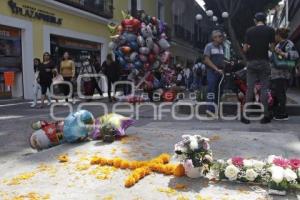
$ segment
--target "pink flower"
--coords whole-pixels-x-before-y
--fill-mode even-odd
[[[244,158],[240,157],[233,157],[231,160],[233,165],[237,167],[243,167],[243,162]]]
[[[289,164],[293,170],[295,170],[300,169],[300,159],[290,159],[289,162]]]
[[[284,168],[288,168],[290,164],[290,161],[288,159],[280,158],[276,158],[273,160],[273,164],[275,164],[277,166]]]

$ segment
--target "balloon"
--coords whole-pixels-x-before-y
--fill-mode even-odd
[[[158,45],[155,43],[154,43],[153,47],[153,51],[157,56],[160,52],[160,48],[159,45]]]
[[[134,68],[134,64],[130,63],[127,63],[126,65],[126,69],[130,69]]]
[[[129,43],[130,48],[136,51],[140,50],[139,49],[139,46],[137,42],[133,41]]]
[[[118,57],[123,57],[124,56],[123,52],[119,49],[116,51],[114,51],[115,55]]]
[[[165,32],[166,29],[165,24],[164,22],[160,21],[159,24],[159,32],[161,33]]]
[[[168,49],[169,47],[170,49],[170,44],[169,43],[166,39],[162,38],[161,38],[158,43],[159,43],[160,47],[164,50]]]
[[[162,33],[161,36],[161,38],[167,39],[168,38],[166,34],[167,33]]]
[[[134,18],[132,21],[133,29],[135,32],[139,30],[141,26],[141,22],[137,19]]]
[[[108,46],[110,50],[115,50],[117,48],[117,44],[115,42],[111,41],[112,42],[109,42]]]
[[[113,35],[117,33],[117,31],[118,25],[117,25],[113,23],[109,23],[107,26],[111,34],[113,34]]]
[[[118,25],[117,28],[118,33],[121,34],[123,32],[123,28],[122,25]]]
[[[150,63],[154,63],[156,60],[156,56],[153,54],[149,54],[148,59],[148,60]]]
[[[138,53],[136,52],[132,52],[134,53],[131,53],[130,57],[130,61],[133,62],[135,62],[139,57]]]
[[[171,55],[172,54],[168,51],[165,51],[161,56],[161,62],[164,63],[168,63],[170,59]]]
[[[150,69],[150,64],[149,63],[145,63],[144,65],[144,69],[147,71],[151,70]]]
[[[152,37],[148,37],[146,40],[146,46],[150,49],[152,49],[154,44]]]
[[[88,111],[84,110],[81,110],[77,112],[69,115],[64,121],[64,129],[63,127],[64,136],[65,140],[70,143],[79,141],[84,139],[88,137],[90,130],[91,132],[91,127],[88,126],[92,126],[94,122],[94,118],[92,114]]]
[[[131,33],[128,33],[126,31],[123,35],[127,42],[132,42],[137,40],[137,36],[135,34]]]
[[[155,37],[158,33],[157,27],[155,26],[153,26],[152,31],[152,32]]]
[[[126,38],[122,35],[121,35],[118,40],[118,44],[121,45],[127,44],[126,43]]]
[[[122,48],[121,46],[121,51],[125,54],[129,54],[131,52],[131,48],[128,46],[123,46]]]
[[[143,64],[141,61],[137,61],[134,63],[135,67],[135,68],[139,69],[140,68],[144,65]]]
[[[134,19],[134,18],[132,19],[125,19],[121,22],[122,26],[123,27],[125,31],[131,32],[135,32],[140,28],[141,24],[139,20],[138,19]]]
[[[150,49],[147,47],[141,47],[139,51],[140,53],[146,55],[150,53]]]
[[[155,69],[159,68],[160,64],[160,62],[158,60],[154,62],[152,68]]]
[[[139,56],[141,61],[143,62],[147,62],[148,59],[147,56],[141,54],[140,56]]]
[[[141,35],[137,37],[137,41],[139,46],[141,47],[145,46],[145,41],[143,37],[143,35],[142,37]]]
[[[122,10],[121,12],[123,17],[123,19],[131,19],[132,17],[130,14]]]
[[[152,32],[152,30],[150,26],[148,24],[146,27],[142,27],[141,30],[141,32],[144,38],[153,37]]]
[[[125,66],[126,65],[126,61],[125,60],[123,57],[119,56],[120,57],[117,57],[118,62],[121,66]]]
[[[157,18],[153,16],[154,17],[152,17],[150,22],[154,25],[158,24],[157,23]]]

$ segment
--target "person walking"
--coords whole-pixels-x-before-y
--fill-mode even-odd
[[[108,94],[109,102],[112,102],[113,100],[111,96],[111,92],[112,86],[114,83],[120,79],[120,70],[119,66],[113,59],[113,58],[112,54],[108,54],[107,57],[106,61],[102,64],[102,69],[104,70],[104,74],[105,74],[107,78]],[[114,92],[115,94],[115,91]]]
[[[35,77],[33,85],[34,97],[32,105],[29,107],[34,108],[35,108],[37,104],[38,93],[41,89],[39,78],[40,80],[39,75],[39,69],[41,62],[39,58],[34,58],[33,62],[34,64],[34,69]],[[46,95],[48,96],[48,101],[49,103],[48,102],[49,106],[51,102],[51,98],[50,95]]]
[[[194,66],[193,67],[192,71],[193,73],[193,89],[194,91],[198,91],[201,90],[201,89],[203,85],[203,79],[205,71],[205,65],[203,63],[203,57],[199,57],[196,61]]]
[[[75,65],[74,61],[70,58],[70,56],[68,52],[66,52],[63,54],[63,58],[60,64],[60,73],[63,77],[64,81],[69,82],[72,86],[72,93],[71,95],[73,100],[73,104],[75,102],[74,99],[74,88],[73,81],[75,77]],[[69,95],[71,88],[69,88],[69,85],[64,84],[63,90],[65,96]],[[68,98],[66,98],[65,101],[68,102]]]
[[[101,73],[102,69],[101,70],[101,65],[98,60],[96,56],[93,56],[91,60],[91,64],[95,72],[95,75],[97,75]],[[95,88],[98,92],[100,96],[103,96],[103,93],[100,87],[99,86],[99,78],[97,77],[92,77],[91,80],[92,80],[92,84],[93,84]]]
[[[225,65],[224,59],[225,59],[224,55],[223,38],[223,34],[220,30],[216,30],[212,32],[212,42],[207,44],[204,51],[204,63],[207,67],[207,101],[213,103],[217,104],[218,102],[218,93],[221,92],[218,88],[219,85],[223,74],[223,70]],[[215,107],[213,106],[208,106],[208,111],[215,113]]]
[[[291,78],[291,72],[286,65],[286,69],[277,69],[273,62],[271,69],[271,86],[272,96],[274,97],[273,114],[275,120],[288,120],[288,115],[286,111],[286,98],[287,100],[286,91],[287,93],[289,79]],[[295,61],[299,58],[299,54],[296,49],[294,43],[288,39],[289,33],[289,29],[284,28],[280,28],[276,30],[275,36],[275,40],[277,44],[275,48],[275,54],[280,57],[286,60]]]
[[[53,73],[52,73],[55,68],[55,66],[53,62],[51,61],[51,57],[50,53],[46,52],[43,55],[43,61],[40,65],[38,69],[39,69],[39,84],[40,82],[42,96],[41,97],[41,104],[40,108],[43,108],[44,106],[44,102],[47,95],[46,96],[47,91],[50,91],[50,88],[52,83]],[[52,101],[48,102],[51,103],[51,102]]]
[[[185,82],[185,86],[187,91],[190,91],[193,80],[193,77],[192,72],[189,66],[187,64],[183,70],[183,73]]]
[[[275,30],[265,24],[266,22],[266,14],[262,13],[257,13],[254,18],[255,26],[248,29],[246,33],[245,42],[243,49],[246,54],[247,58],[247,84],[246,103],[254,102],[254,88],[257,81],[259,81],[261,85],[261,89],[260,98],[264,108],[264,116],[260,123],[266,124],[271,122],[268,103],[268,92],[270,80],[271,70],[269,60],[268,52],[270,48],[274,48],[275,36]],[[243,116],[241,120],[242,123],[248,124],[251,122]]]

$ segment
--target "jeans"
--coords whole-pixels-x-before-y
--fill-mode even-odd
[[[271,71],[270,64],[268,60],[254,60],[247,63],[247,88],[246,99],[246,103],[249,103],[254,101],[254,87],[258,80],[261,85],[260,100],[264,107],[264,113],[265,117],[269,117],[268,94],[268,90],[269,88]]]
[[[218,104],[218,97],[219,92],[222,93],[222,87],[220,92],[219,90],[219,86],[221,79],[222,76],[219,73],[212,69],[208,69],[207,72],[207,85],[208,83],[207,90],[207,102]],[[208,106],[207,109],[212,112],[215,112],[215,110],[213,106]]]
[[[193,82],[193,90],[200,90],[202,86],[202,81],[201,77],[200,77],[196,75],[194,75]]]
[[[279,116],[286,115],[286,104],[287,98],[286,94],[288,87],[288,80],[283,78],[281,78],[277,79],[271,80],[271,87],[272,95],[274,98],[273,113],[275,116]]]
[[[193,77],[191,76],[187,77],[185,77],[185,85],[187,90],[190,90],[193,83]]]
[[[36,105],[37,103],[37,98],[39,90],[41,90],[41,88],[40,83],[39,85],[36,81],[33,86],[34,96],[33,102],[34,101],[33,105]],[[50,101],[51,103],[51,98],[49,93],[47,95],[49,103]]]

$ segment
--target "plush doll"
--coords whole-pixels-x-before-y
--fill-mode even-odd
[[[94,140],[99,139],[103,139],[104,142],[113,142],[116,136],[117,137],[121,137],[125,135],[125,130],[129,127],[134,124],[134,120],[130,118],[129,118],[115,113],[112,113],[105,115],[96,119],[95,122],[94,130],[92,131],[91,136]]]
[[[88,137],[90,131],[93,129],[94,119],[93,115],[89,112],[85,110],[82,110],[75,113],[71,114],[63,121],[52,122],[40,121],[36,122],[32,124],[32,129],[35,130],[32,134],[30,138],[30,144],[33,149],[41,150],[45,149],[67,142],[69,143],[82,141]]]

